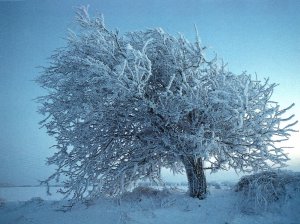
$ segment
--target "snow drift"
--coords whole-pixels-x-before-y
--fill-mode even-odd
[[[185,223],[224,224],[251,224],[255,223],[272,224],[294,224],[299,223],[300,217],[300,177],[299,173],[283,172],[265,172],[243,177],[236,186],[213,183],[209,185],[209,194],[205,200],[200,200],[189,197],[186,191],[175,187],[171,187],[160,189],[141,186],[135,189],[131,192],[127,192],[118,198],[108,198],[102,197],[93,201],[71,205],[66,201],[46,201],[41,198],[35,197],[30,200],[23,202],[11,202],[1,198],[0,215],[0,224],[18,224],[41,223],[45,224],[60,223],[70,224],[121,223],[125,224],[146,223],[180,224]]]

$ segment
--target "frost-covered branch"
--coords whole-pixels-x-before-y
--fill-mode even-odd
[[[270,100],[276,84],[270,84],[268,79],[261,82],[244,73],[240,75],[233,74],[215,60],[206,60],[204,53],[205,46],[201,48],[198,33],[195,43],[188,42],[183,36],[175,37],[159,29],[127,33],[121,36],[105,27],[103,17],[90,17],[87,8],[80,8],[76,16],[79,26],[79,32],[71,32],[66,47],[58,49],[51,59],[51,63],[37,79],[37,83],[48,91],[47,95],[37,98],[41,106],[40,111],[46,118],[40,123],[55,140],[56,153],[48,159],[48,164],[57,166],[57,171],[45,181],[58,180],[61,176],[64,181],[64,187],[61,192],[78,200],[95,198],[102,194],[115,196],[129,189],[140,179],[146,178],[160,182],[160,167],[167,167],[177,172],[186,169],[189,178],[199,185],[204,184],[199,173],[194,173],[193,169],[226,169],[230,167],[242,171],[265,170],[276,165],[282,167],[287,160],[287,155],[276,143],[288,140],[295,124],[292,116],[285,117],[286,112],[293,106],[283,109]],[[209,166],[204,168],[203,161]],[[199,192],[195,196],[202,197]]]

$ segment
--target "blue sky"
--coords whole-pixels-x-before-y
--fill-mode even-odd
[[[44,165],[47,156],[51,155],[52,151],[48,149],[54,142],[37,123],[43,118],[36,113],[37,105],[32,99],[43,94],[42,90],[32,81],[42,70],[37,66],[45,66],[49,63],[48,59],[55,49],[64,46],[67,28],[75,29],[74,16],[74,10],[76,6],[90,4],[90,13],[100,12],[104,14],[106,24],[111,29],[117,28],[122,32],[160,27],[176,36],[179,31],[191,41],[195,39],[194,23],[198,28],[202,44],[209,47],[209,51],[216,54],[228,64],[228,69],[238,74],[246,71],[252,74],[257,73],[259,78],[270,77],[271,81],[280,84],[275,91],[273,99],[279,101],[281,105],[286,106],[295,101],[296,107],[290,112],[296,114],[298,121],[300,112],[300,1],[294,0],[269,1],[261,0],[188,0],[184,1],[174,0],[106,0],[77,1],[46,0],[42,1],[0,1],[0,116],[1,131],[0,138],[0,182],[8,182],[18,184],[31,184],[48,176],[51,172],[51,168]],[[289,145],[296,146],[291,152],[291,168],[300,170],[300,149],[298,145],[299,132],[292,137]]]

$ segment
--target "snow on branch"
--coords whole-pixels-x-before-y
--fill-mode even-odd
[[[198,34],[195,43],[191,43],[182,36],[177,38],[159,29],[131,32],[120,36],[117,31],[111,31],[105,28],[103,17],[89,17],[88,7],[80,7],[77,12],[77,21],[80,27],[79,32],[72,32],[66,47],[58,49],[51,57],[52,62],[37,79],[37,83],[48,91],[48,95],[38,98],[41,106],[40,112],[47,117],[41,123],[47,130],[48,134],[55,138],[57,152],[48,159],[48,164],[57,165],[57,170],[46,182],[57,180],[63,176],[64,186],[61,192],[78,200],[95,198],[102,194],[115,196],[131,188],[140,179],[146,178],[157,182],[161,181],[160,174],[161,167],[168,167],[177,172],[184,171],[183,161],[191,157],[195,161],[205,161],[208,168],[214,170],[232,168],[243,171],[266,170],[274,166],[283,167],[288,158],[282,149],[277,146],[276,142],[287,141],[294,125],[293,116],[282,118],[292,106],[280,110],[278,103],[273,103],[270,98],[276,86],[267,79],[261,82],[247,74],[237,75],[225,70],[224,63],[220,66],[217,60],[207,61],[204,56],[204,47],[200,46]]]

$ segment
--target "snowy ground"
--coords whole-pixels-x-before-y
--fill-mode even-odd
[[[115,200],[103,198],[89,205],[79,204],[75,206],[69,211],[66,212],[62,211],[67,202],[61,201],[56,201],[44,200],[40,198],[35,198],[25,201],[16,201],[0,199],[0,223],[3,224],[48,224],[52,223],[67,224],[116,224],[120,223],[147,224],[155,223],[170,224],[196,223],[209,224],[257,224],[261,223],[266,224],[300,224],[300,198],[294,198],[287,201],[276,209],[276,205],[273,211],[265,211],[258,214],[244,214],[240,209],[237,193],[223,185],[219,190],[219,185],[215,186],[210,186],[210,193],[205,200],[199,200],[188,197],[183,189],[156,190],[148,188],[141,188],[123,196],[121,200]],[[2,191],[1,198],[4,195]]]

